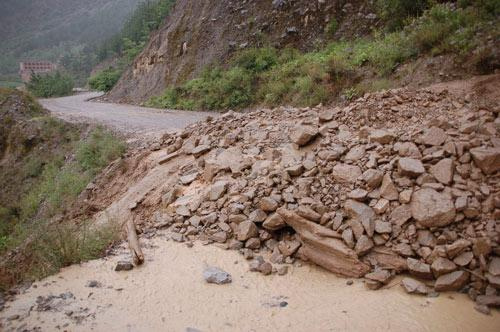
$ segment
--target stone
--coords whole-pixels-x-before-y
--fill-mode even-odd
[[[232,282],[232,279],[230,274],[216,267],[206,267],[203,272],[203,276],[204,280],[208,283],[213,283],[218,285],[230,283]]]
[[[463,239],[459,239],[450,244],[451,245],[446,245],[445,249],[448,256],[451,259],[455,258],[455,257],[469,247],[470,247],[471,243],[470,241]]]
[[[282,217],[278,214],[277,213],[273,213],[273,214],[266,218],[266,219],[263,223],[263,227],[268,230],[275,231],[280,229],[286,226],[286,224]]]
[[[321,217],[321,215],[308,206],[304,205],[302,205],[297,209],[296,213],[304,218],[318,223],[320,221]]]
[[[125,261],[118,261],[115,267],[115,271],[127,271],[132,270],[134,266],[133,265],[131,262]]]
[[[189,217],[191,216],[191,212],[187,206],[183,205],[176,207],[176,214],[181,215],[179,216]]]
[[[269,197],[265,197],[261,199],[259,203],[260,209],[264,211],[265,212],[274,212],[278,207],[278,203],[272,198]]]
[[[378,187],[381,183],[383,179],[384,174],[382,171],[373,169],[368,169],[368,170],[364,172],[362,178],[365,182],[370,190]]]
[[[470,149],[470,152],[475,164],[486,174],[492,174],[500,170],[500,147],[494,148],[476,148]]]
[[[350,165],[346,164],[338,164],[334,166],[332,173],[333,178],[337,181],[343,183],[354,183],[361,175],[361,169],[357,166]]]
[[[349,200],[345,202],[344,208],[346,211],[348,216],[361,222],[368,236],[372,237],[374,232],[375,226],[374,222],[375,214],[372,208],[365,204],[353,200]]]
[[[452,183],[454,172],[454,163],[452,159],[450,158],[445,158],[447,159],[443,159],[436,164],[431,167],[429,171],[439,182],[445,185],[448,185]]]
[[[256,249],[260,248],[261,243],[259,238],[253,237],[249,239],[248,239],[245,244],[245,247],[249,249]]]
[[[465,286],[469,279],[469,273],[465,271],[456,271],[441,276],[435,281],[434,289],[439,292],[443,291],[457,291],[461,289]]]
[[[288,266],[284,265],[281,265],[276,268],[277,270],[277,274],[281,276],[286,275],[288,272]]]
[[[191,150],[191,155],[192,153],[195,157],[199,157],[204,154],[210,150],[210,146],[206,145],[200,145]]]
[[[173,241],[182,243],[183,242],[185,241],[184,236],[185,235],[178,233],[174,232],[170,234],[170,237]]]
[[[358,255],[362,256],[369,252],[374,246],[374,244],[372,240],[365,235],[362,235],[358,240],[355,246],[355,250]]]
[[[256,209],[251,212],[248,218],[251,222],[260,223],[266,220],[267,216],[267,214],[263,211],[260,209]]]
[[[496,276],[500,276],[500,257],[492,257],[490,262],[489,264],[488,271],[491,275]]]
[[[384,270],[380,269],[373,272],[367,274],[363,277],[372,280],[377,281],[383,284],[387,284],[390,280],[392,277],[391,273],[387,270]]]
[[[485,237],[475,238],[474,240],[472,249],[475,256],[478,257],[482,255],[482,256],[486,256],[490,253],[492,249],[491,244],[489,238]]]
[[[258,229],[254,222],[248,220],[241,222],[238,226],[237,239],[240,241],[245,241],[253,237],[258,237]]]
[[[407,189],[400,192],[399,197],[399,202],[403,204],[407,204],[411,202],[411,198],[413,193],[413,190],[411,189]]]
[[[389,200],[383,198],[377,201],[377,203],[373,206],[373,210],[374,210],[376,214],[382,214],[386,212],[390,205],[390,204]]]
[[[369,136],[369,140],[372,142],[376,142],[382,144],[389,144],[393,142],[395,138],[394,134],[386,130],[377,129],[372,131]]]
[[[390,234],[392,231],[392,226],[390,222],[384,222],[380,220],[376,220],[375,223],[375,231],[380,234]]]
[[[442,275],[450,273],[456,270],[458,268],[457,267],[455,263],[447,259],[442,257],[437,257],[431,265],[431,269],[435,277],[437,278]]]
[[[420,261],[416,259],[411,258],[407,258],[407,262],[408,270],[410,273],[418,278],[431,280],[433,279],[433,275],[431,271],[431,269],[429,265]]]
[[[183,176],[179,179],[182,184],[184,185],[188,185],[194,181],[195,180],[196,180],[199,174],[196,172],[189,174]]]
[[[428,294],[430,290],[429,289],[426,285],[421,282],[411,278],[403,278],[401,282],[401,285],[403,288],[407,293],[424,295]]]
[[[217,232],[211,235],[210,238],[211,239],[216,242],[221,243],[225,243],[227,240],[227,233],[223,231],[219,232]]]
[[[358,188],[353,190],[348,194],[348,196],[351,200],[352,199],[359,201],[364,201],[366,198],[368,194],[368,192],[367,191],[363,189]]]
[[[433,248],[437,243],[436,239],[432,232],[428,231],[430,230],[418,230],[417,233],[417,239],[418,243],[422,246],[429,247]]]
[[[442,129],[434,126],[424,131],[424,133],[420,138],[421,142],[426,145],[433,146],[439,146],[446,142],[447,136],[446,132]]]
[[[391,178],[390,174],[386,173],[383,178],[382,183],[380,189],[380,196],[390,201],[397,200],[399,199],[399,193]]]
[[[294,176],[295,177],[299,176],[304,172],[304,168],[303,165],[299,164],[295,165],[294,165],[287,168],[285,170],[290,176]]]
[[[366,153],[366,150],[364,146],[360,145],[352,148],[345,156],[345,160],[352,161],[357,161],[364,157]]]
[[[416,159],[410,158],[405,158],[400,158],[398,161],[398,167],[399,171],[402,176],[407,176],[413,178],[415,178],[424,173],[425,173],[425,169],[421,161]]]
[[[447,193],[441,193],[429,188],[423,188],[425,189],[418,190],[412,195],[411,206],[411,213],[413,218],[421,225],[427,227],[442,227],[451,224],[455,219],[456,212],[455,207],[451,198]]]
[[[453,259],[453,262],[457,265],[463,267],[467,266],[472,260],[474,256],[472,252],[471,251],[467,251],[460,254]]]
[[[223,181],[221,181],[214,184],[210,187],[209,195],[209,199],[212,201],[215,201],[222,197],[225,193],[227,189],[227,182]]]
[[[299,146],[303,146],[307,144],[314,138],[318,135],[318,130],[316,127],[300,125],[294,128],[290,134],[290,137],[291,141]]]
[[[272,273],[272,268],[273,270],[272,264],[268,262],[263,262],[259,267],[259,272],[260,272],[265,275],[268,275]]]
[[[396,225],[401,226],[405,224],[412,216],[411,206],[408,204],[404,204],[397,207],[391,212],[390,217],[391,222],[395,224]]]

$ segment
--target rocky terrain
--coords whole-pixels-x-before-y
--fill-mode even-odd
[[[414,91],[399,89],[368,94],[343,108],[318,107],[301,109],[279,107],[272,110],[260,110],[244,114],[229,112],[218,118],[188,126],[185,130],[165,135],[162,142],[124,162],[112,165],[85,193],[86,203],[77,210],[84,214],[99,211],[98,220],[133,218],[143,236],[151,236],[160,228],[167,228],[173,241],[212,243],[230,249],[238,250],[250,261],[249,270],[268,274],[286,274],[287,265],[298,259],[311,261],[339,275],[364,279],[368,288],[376,289],[388,284],[394,274],[409,273],[401,283],[407,292],[433,296],[438,292],[461,291],[477,302],[476,309],[484,313],[499,305],[500,270],[499,233],[500,207],[498,174],[500,169],[498,88],[500,80],[497,74],[467,83],[448,84],[449,91],[442,86]]]
[[[130,103],[140,103],[162,92],[168,85],[181,83],[200,74],[204,67],[215,62],[226,61],[235,51],[251,47],[259,47],[265,43],[279,48],[292,47],[302,50],[309,50],[328,38],[327,26],[336,20],[335,36],[347,38],[366,34],[379,24],[378,16],[374,14],[373,1],[316,1],[260,0],[256,1],[236,0],[210,1],[206,0],[198,1],[178,0],[162,29],[152,35],[144,50],[134,61],[108,96],[109,100]]]

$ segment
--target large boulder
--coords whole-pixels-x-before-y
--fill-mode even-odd
[[[456,213],[452,198],[447,194],[438,192],[433,189],[425,188],[416,191],[412,196],[411,205],[411,209],[412,217],[423,226],[428,227],[440,227],[448,225],[454,221]]]
[[[500,148],[472,148],[470,152],[476,165],[486,174],[492,174],[499,170],[500,170]]]
[[[299,146],[302,146],[307,144],[314,138],[318,135],[318,130],[316,127],[310,126],[298,125],[300,126],[295,127],[290,134],[290,137],[291,141]]]
[[[360,168],[357,166],[350,165],[346,164],[338,164],[334,166],[332,174],[335,180],[342,183],[353,183],[360,177],[362,173]]]

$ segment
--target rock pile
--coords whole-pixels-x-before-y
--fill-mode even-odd
[[[173,175],[177,184],[164,193],[161,206],[152,217],[155,226],[169,227],[176,242],[199,240],[219,243],[228,248],[239,250],[252,261],[249,268],[266,274],[277,272],[277,268],[298,258],[311,261],[337,274],[350,277],[365,277],[368,288],[376,289],[387,283],[395,274],[407,271],[413,278],[405,278],[401,284],[408,292],[425,294],[431,291],[466,291],[482,308],[499,304],[500,272],[500,248],[498,244],[500,228],[500,146],[498,109],[475,108],[466,96],[459,98],[445,92],[436,93],[429,90],[411,91],[400,89],[366,95],[344,108],[281,108],[241,114],[229,112],[216,119],[190,126],[182,132],[164,137],[167,146],[160,163],[172,163],[181,155],[190,157]],[[260,250],[270,252],[270,263],[253,253]]]

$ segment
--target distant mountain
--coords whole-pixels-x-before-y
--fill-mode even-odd
[[[62,42],[85,43],[104,40],[119,31],[125,20],[136,7],[141,0],[1,0],[0,6],[0,53],[10,53],[16,55],[33,50],[54,47]]]

